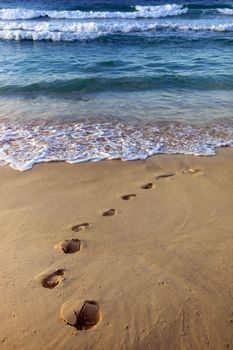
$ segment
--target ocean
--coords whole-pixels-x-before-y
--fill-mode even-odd
[[[125,160],[145,159],[149,156],[162,153],[177,154],[214,155],[217,147],[233,145],[233,2],[225,0],[188,1],[96,0],[57,0],[0,0],[0,166],[8,165],[17,170],[28,170],[36,163],[54,161],[66,161],[70,163],[118,158]]]

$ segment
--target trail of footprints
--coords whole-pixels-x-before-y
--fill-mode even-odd
[[[75,299],[77,300],[70,300],[66,302],[61,306],[60,315],[65,324],[75,327],[78,330],[88,330],[97,324],[100,319],[100,312],[98,302],[92,300]],[[73,254],[79,252],[82,246],[82,242],[77,238],[70,238],[62,241],[55,245],[54,249],[65,254]],[[44,288],[53,289],[60,285],[64,281],[65,277],[64,278],[65,270],[63,269],[59,269],[41,279],[41,283]],[[88,228],[90,224],[85,222],[85,223],[75,225],[70,229],[74,232],[79,232]],[[102,213],[102,217],[111,217],[117,215],[117,209],[111,208]],[[156,176],[154,180],[168,179],[175,176],[175,173],[164,173]],[[133,193],[120,196],[122,200],[127,201],[134,199],[137,195]],[[194,174],[201,173],[201,169],[194,169],[190,168],[190,169],[182,171],[183,174]],[[154,189],[156,184],[149,182],[142,185],[141,189],[145,190]]]

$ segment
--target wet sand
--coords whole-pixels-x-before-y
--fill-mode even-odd
[[[201,349],[221,350],[233,347],[233,149],[221,149],[215,157],[178,156],[159,155],[145,161],[123,162],[117,160],[71,165],[64,163],[39,164],[27,172],[19,172],[7,167],[0,168],[0,217],[1,231],[0,254],[1,307],[0,320],[0,349],[14,350],[79,349],[156,349]]]

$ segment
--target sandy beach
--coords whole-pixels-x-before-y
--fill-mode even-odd
[[[233,348],[233,215],[233,149],[218,150],[218,156],[204,157],[181,155],[158,155],[145,161],[124,162],[117,160],[77,164],[57,163],[41,164],[26,172],[19,172],[7,167],[0,168],[0,214],[1,232],[0,255],[1,306],[0,321],[0,348],[8,350],[42,350],[113,349],[220,350]]]

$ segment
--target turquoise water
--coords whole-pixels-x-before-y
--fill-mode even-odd
[[[119,157],[125,160],[143,158],[156,153],[166,153],[213,154],[216,147],[233,144],[233,66],[232,62],[233,44],[233,4],[229,1],[198,1],[175,2],[155,1],[20,1],[5,0],[0,3],[0,165],[8,164],[18,170],[26,170],[38,162],[57,160],[72,162],[106,159]]]

